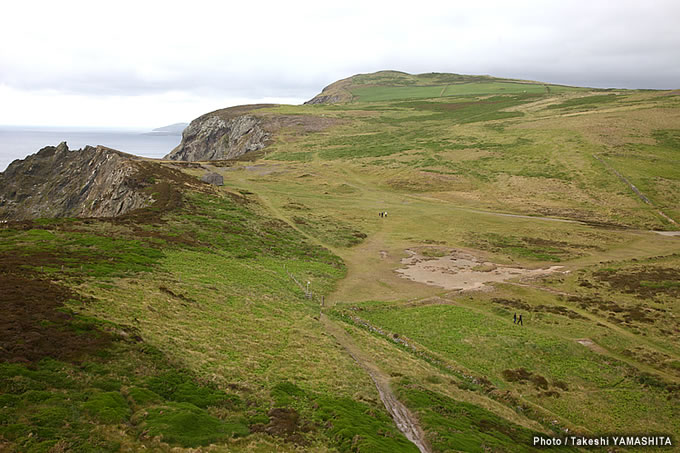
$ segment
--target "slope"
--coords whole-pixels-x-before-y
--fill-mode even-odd
[[[675,193],[680,180],[673,170],[680,102],[671,92],[571,89],[504,92],[513,81],[462,80],[461,85],[487,82],[484,92],[414,98],[408,81],[422,76],[397,75],[405,79],[395,92],[373,92],[390,99],[296,106],[262,106],[257,116],[291,120],[273,134],[267,147],[245,159],[163,163],[197,182],[207,170],[222,174],[226,188],[187,189],[172,211],[143,211],[128,220],[47,220],[3,225],[4,276],[17,280],[14,287],[58,283],[76,294],[61,296],[71,316],[89,321],[68,329],[93,336],[77,359],[66,356],[54,363],[23,355],[25,364],[5,364],[12,387],[2,416],[20,423],[2,425],[4,442],[16,450],[63,445],[169,449],[182,446],[210,450],[414,451],[383,407],[370,375],[328,333],[335,333],[417,418],[432,451],[531,451],[533,435],[601,434],[639,432],[673,433],[679,430],[678,282],[680,269],[680,241],[648,230],[672,230],[679,211]],[[96,422],[96,434],[70,435],[66,425],[34,414],[55,411],[61,394],[70,397],[71,424]],[[65,321],[56,315],[43,316],[30,331],[49,330]],[[201,419],[216,428],[192,435],[187,421]],[[113,408],[107,423],[85,398],[94,393],[97,407]],[[455,76],[432,77],[432,86],[454,86]],[[75,383],[56,388],[47,381],[76,375]],[[611,168],[631,182],[652,204],[645,203]],[[463,290],[474,279],[485,284],[482,291]],[[324,128],[296,126],[323,119]],[[326,302],[320,324],[318,296]],[[173,382],[172,391],[158,385],[158,380]],[[522,326],[513,323],[513,314],[523,314]],[[155,362],[142,351],[158,351]],[[506,272],[507,279],[485,278]],[[306,298],[307,281],[314,298]]]
[[[322,330],[316,318],[318,306],[307,299],[284,270],[314,282],[316,292],[328,292],[345,271],[340,260],[322,248],[308,243],[296,231],[266,213],[253,194],[219,190],[196,181],[196,187],[178,187],[181,202],[159,210],[153,206],[116,219],[55,219],[4,223],[0,229],[4,319],[2,329],[2,445],[10,451],[46,451],[53,448],[71,451],[194,448],[216,444],[211,450],[293,450],[299,446],[320,450],[359,448],[363,451],[408,451],[409,445],[382,408],[375,386]],[[360,436],[345,429],[358,419],[366,421]]]
[[[381,71],[374,73],[356,75],[336,82],[323,89],[321,93],[304,104],[330,104],[352,102],[369,102],[442,97],[466,95],[509,94],[526,93],[541,94],[557,93],[582,90],[582,88],[563,86],[530,81],[483,76],[453,74],[447,73],[427,73],[414,75],[397,71]]]

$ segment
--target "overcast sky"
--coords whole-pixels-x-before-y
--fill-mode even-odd
[[[596,87],[653,88],[680,88],[680,0],[669,0],[473,1],[337,1],[328,6],[324,1],[149,1],[143,0],[111,2],[55,0],[46,1],[13,1],[3,3],[0,41],[0,125],[151,127],[187,121],[211,110],[237,104],[260,102],[300,103],[316,95],[326,84],[354,74],[393,69],[412,73],[443,72],[490,75]]]

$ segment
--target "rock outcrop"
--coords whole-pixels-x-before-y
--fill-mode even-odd
[[[208,113],[192,121],[183,133],[181,143],[164,159],[180,161],[205,161],[235,159],[248,153],[262,149],[272,143],[276,134],[283,130],[290,135],[318,132],[339,123],[337,119],[311,115],[286,115],[269,112],[260,112],[259,109],[276,106],[269,104],[257,104],[232,107]]]
[[[339,80],[323,88],[322,92],[304,103],[305,105],[327,104],[344,103],[352,100],[353,96],[349,88],[352,84],[353,77]]]
[[[56,147],[49,146],[22,160],[15,160],[0,176],[0,220],[19,220],[43,217],[110,217],[122,215],[132,210],[150,205],[153,201],[152,196],[144,191],[137,176],[142,162],[134,156],[101,146],[94,147],[88,146],[80,150],[70,151],[65,141]]]
[[[186,161],[201,161],[233,159],[249,152],[260,150],[266,146],[272,137],[271,131],[266,130],[265,119],[249,113],[248,107],[252,110],[268,106],[266,105],[254,105],[221,110],[204,115],[191,122],[183,132],[181,143],[172,151],[164,159]]]
[[[339,95],[327,95],[321,94],[316,96],[308,101],[303,103],[307,105],[326,104],[332,104],[341,102],[344,99]]]
[[[224,184],[224,180],[223,176],[217,173],[213,172],[208,172],[201,177],[201,181],[212,185],[223,186]]]

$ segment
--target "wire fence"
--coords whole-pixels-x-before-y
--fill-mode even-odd
[[[325,295],[318,296],[309,288],[310,284],[309,280],[306,286],[301,283],[287,268],[284,262],[284,270],[288,276],[292,279],[303,292],[308,299],[318,302],[320,307],[320,311],[324,307],[325,301]]]

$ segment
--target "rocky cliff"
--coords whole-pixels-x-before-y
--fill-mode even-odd
[[[179,161],[201,161],[233,159],[264,148],[273,142],[276,135],[283,129],[289,134],[302,134],[320,131],[339,123],[338,119],[321,117],[310,115],[284,115],[271,112],[262,112],[257,110],[276,106],[269,104],[257,104],[232,107],[208,113],[192,121],[183,133],[181,143],[164,158]]]
[[[192,121],[183,132],[181,143],[164,158],[170,160],[193,161],[220,160],[235,158],[252,151],[260,150],[268,144],[272,137],[272,132],[267,130],[265,119],[249,112],[270,105],[252,105],[250,106],[242,106],[211,112]]]
[[[101,146],[95,147],[88,146],[80,150],[70,151],[65,141],[57,146],[49,146],[22,160],[15,160],[0,176],[0,220],[18,220],[42,217],[109,217],[121,215],[133,210],[150,205],[153,201],[152,196],[142,190],[144,185],[137,177],[142,165],[142,161],[134,156]]]
[[[349,77],[335,82],[323,88],[322,92],[304,103],[308,105],[344,103],[353,100],[353,95],[349,89],[352,85],[353,81],[353,77]]]

